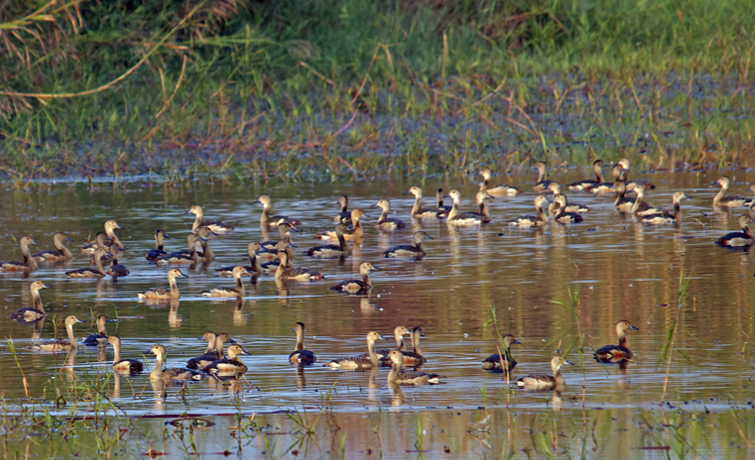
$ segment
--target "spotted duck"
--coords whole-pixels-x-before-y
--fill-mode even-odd
[[[538,180],[532,190],[539,194],[546,193],[552,181],[546,179],[546,165],[542,162],[538,162],[535,166],[538,171]]]
[[[278,255],[280,263],[275,273],[276,280],[284,280],[305,281],[320,280],[325,278],[326,276],[316,271],[300,267],[288,267],[288,255],[286,251],[280,251]]]
[[[563,224],[574,223],[578,223],[583,221],[583,217],[579,213],[566,211],[564,210],[569,208],[566,197],[560,194],[557,194],[549,207],[549,212],[552,220]]]
[[[380,271],[380,269],[375,267],[370,262],[362,262],[359,267],[359,271],[362,276],[362,280],[352,279],[342,282],[330,288],[332,290],[353,294],[364,294],[370,291],[373,287],[370,282],[369,275],[370,271]]]
[[[257,256],[256,252],[261,247],[259,242],[250,242],[247,246],[247,253],[249,258],[250,264],[244,267],[249,273],[255,276],[262,275],[263,271],[259,258]],[[232,272],[236,265],[224,267],[214,270],[220,276],[233,276]]]
[[[602,168],[604,164],[603,160],[598,159],[593,162],[592,168],[596,178],[595,180],[589,179],[579,181],[569,184],[568,188],[569,190],[580,191],[593,187],[604,182],[602,172]]]
[[[187,360],[187,367],[191,369],[201,369],[213,362],[213,361],[224,358],[224,344],[229,342],[234,343],[236,342],[226,333],[217,334],[212,331],[206,331],[200,340],[204,339],[209,343],[203,355]]]
[[[335,231],[338,241],[338,245],[332,244],[325,244],[310,248],[303,253],[309,256],[320,258],[334,258],[345,257],[351,252],[351,248],[346,242],[344,235],[346,228],[345,224],[340,223],[335,226]]]
[[[589,212],[589,207],[582,204],[568,202],[566,208],[562,210],[566,212],[583,213]],[[553,181],[550,185],[548,190],[555,195],[562,195],[562,188],[560,183]]]
[[[156,244],[156,248],[149,250],[145,257],[149,261],[154,261],[160,257],[168,254],[164,249],[164,239],[171,239],[164,230],[160,229],[156,231],[154,236]]]
[[[755,243],[755,238],[751,230],[748,225],[750,221],[755,221],[749,215],[742,215],[737,219],[741,230],[740,232],[731,232],[719,238],[715,243],[720,246],[724,247],[739,248],[747,248]]]
[[[531,390],[544,391],[563,388],[565,384],[565,380],[561,372],[561,366],[565,364],[570,365],[574,364],[558,356],[554,356],[550,362],[553,375],[543,374],[532,374],[519,378],[515,383],[517,387]]]
[[[241,276],[249,273],[244,266],[237,266],[231,271],[235,282],[235,287],[216,287],[201,291],[199,295],[207,297],[244,297],[245,293],[245,288]]]
[[[69,351],[78,347],[73,331],[73,327],[75,324],[85,322],[70,314],[64,321],[68,339],[55,339],[34,344],[28,347],[30,350],[44,351],[56,353]]]
[[[491,170],[488,168],[481,169],[479,174],[484,178],[480,185],[480,191],[485,192],[489,195],[495,197],[504,196],[508,196],[512,197],[516,196],[521,192],[519,188],[502,184],[491,186],[490,181],[492,174]]]
[[[106,341],[112,346],[114,350],[113,363],[111,367],[114,371],[119,372],[127,373],[132,375],[141,373],[144,368],[143,362],[133,359],[120,359],[121,345],[121,340],[119,336],[115,335],[110,335]]]
[[[392,363],[392,367],[387,379],[389,384],[402,385],[416,385],[437,384],[441,383],[440,379],[445,378],[438,374],[434,374],[413,370],[406,370],[401,367],[405,365],[406,357],[398,350],[391,350],[389,354]]]
[[[382,339],[381,335],[374,331],[372,331],[367,334],[366,338],[368,347],[368,357],[356,356],[338,359],[331,361],[325,365],[332,368],[353,369],[351,370],[364,369],[370,369],[379,366],[379,358],[375,350],[375,341]]]
[[[29,236],[20,237],[19,243],[22,255],[22,261],[4,261],[0,262],[0,273],[5,272],[24,272],[29,273],[37,270],[38,266],[37,262],[31,255],[28,247],[32,244],[39,244]]]
[[[187,278],[188,276],[183,273],[179,268],[173,268],[167,271],[167,276],[169,285],[168,289],[160,287],[154,287],[142,292],[137,293],[137,298],[140,300],[163,300],[180,299],[180,293],[177,285],[176,278]]]
[[[150,375],[150,380],[159,381],[166,383],[173,381],[197,381],[202,379],[204,374],[198,371],[184,368],[171,368],[163,369],[164,359],[165,361],[166,351],[164,345],[153,345],[150,350],[156,357],[153,370]]]
[[[107,276],[102,263],[102,258],[106,253],[103,248],[97,248],[94,253],[95,261],[95,268],[84,268],[66,272],[66,275],[72,278],[101,278]]]
[[[381,214],[376,224],[379,229],[385,231],[391,231],[404,228],[406,225],[404,221],[400,219],[388,217],[390,212],[390,202],[386,199],[380,199],[372,208],[378,207],[382,209]]]
[[[680,224],[682,213],[680,203],[682,199],[690,199],[684,192],[678,191],[673,193],[672,200],[674,211],[659,210],[659,212],[639,216],[638,219],[641,223],[651,225],[676,224]]]
[[[544,195],[537,195],[534,200],[535,207],[539,215],[524,215],[508,221],[507,224],[510,226],[523,228],[536,227],[543,227],[548,223],[549,217],[544,209],[544,205],[548,202]]]
[[[410,213],[411,217],[418,219],[429,218],[427,219],[437,218],[441,215],[446,214],[447,210],[438,206],[429,208],[422,208],[423,193],[421,188],[413,185],[405,194],[411,194],[415,196],[415,201]]]
[[[619,345],[607,345],[600,348],[594,353],[594,357],[598,362],[607,363],[620,363],[633,357],[633,352],[629,349],[626,334],[626,330],[639,330],[639,329],[626,320],[621,320],[616,323],[615,329],[619,340]]]
[[[352,225],[344,231],[344,238],[347,240],[351,240],[360,241],[363,237],[363,228],[360,219],[366,216],[363,210],[356,208],[351,210],[351,219]],[[315,239],[325,240],[332,239],[337,239],[336,231],[328,231],[321,234],[315,235]]]
[[[295,350],[290,354],[288,359],[292,364],[309,365],[316,362],[316,356],[312,351],[306,350],[304,346],[305,324],[301,322],[297,322],[294,329],[296,336],[296,343]]]
[[[243,375],[249,368],[241,361],[237,359],[239,355],[247,354],[239,344],[231,344],[228,349],[228,357],[226,358],[217,359],[203,368],[202,371],[210,375],[219,374],[224,374]]]
[[[208,227],[212,232],[219,233],[223,233],[232,231],[234,227],[219,221],[203,221],[203,208],[198,205],[194,205],[183,214],[194,214],[196,217],[192,227],[192,231],[197,231],[201,227]]]
[[[483,191],[476,193],[476,201],[481,212],[477,213],[473,212],[467,212],[461,213],[460,210],[461,195],[459,191],[455,190],[451,190],[448,195],[453,201],[453,206],[447,217],[447,224],[454,226],[481,225],[487,224],[491,221],[491,217],[485,206],[484,202],[488,195]]]
[[[73,241],[64,234],[66,233],[58,232],[53,236],[53,242],[56,249],[40,251],[32,254],[32,258],[39,262],[64,262],[72,259],[72,254],[69,249],[65,245],[66,241]]]
[[[422,243],[424,239],[434,239],[423,231],[418,231],[413,234],[414,245],[397,245],[387,250],[383,251],[383,256],[387,258],[408,257],[423,258],[427,253]]]
[[[29,324],[38,321],[46,316],[46,314],[39,290],[50,288],[41,281],[33,281],[30,285],[30,289],[33,308],[24,307],[17,310],[10,315],[10,318],[14,321],[24,324]]]
[[[500,354],[492,354],[482,362],[482,368],[486,370],[490,370],[502,372],[509,372],[515,368],[518,362],[513,357],[510,348],[512,344],[522,344],[511,333],[503,336],[502,340],[503,346],[503,359]]]
[[[727,196],[726,194],[730,186],[730,179],[725,176],[718,179],[717,184],[721,186],[721,190],[713,197],[713,207],[731,208],[734,207],[744,207],[749,205],[751,200],[741,196]]]
[[[196,250],[196,243],[200,241],[201,239],[198,234],[192,233],[187,236],[187,243],[188,249],[185,253],[181,251],[168,254],[158,257],[154,262],[159,265],[174,264],[187,264],[194,265],[198,264],[200,260]]]
[[[271,205],[271,201],[270,197],[266,195],[263,195],[259,197],[257,201],[263,205],[263,209],[260,221],[260,225],[265,228],[269,227],[274,228],[283,223],[286,223],[297,226],[302,223],[297,219],[294,219],[287,216],[279,215],[270,216]]]
[[[95,334],[90,334],[82,343],[87,346],[106,346],[108,342],[108,335],[106,329],[106,324],[108,321],[107,315],[98,315],[96,322],[98,332]]]

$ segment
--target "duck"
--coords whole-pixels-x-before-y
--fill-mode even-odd
[[[301,322],[297,322],[295,325],[294,330],[296,334],[296,344],[295,349],[289,356],[289,362],[293,364],[302,365],[309,365],[316,362],[316,357],[313,352],[304,348],[305,324]]]
[[[639,329],[626,320],[621,320],[616,323],[615,328],[619,341],[619,345],[606,345],[595,351],[594,356],[597,362],[608,363],[620,363],[633,357],[633,352],[629,349],[625,331],[630,330],[639,330]]]
[[[403,356],[403,364],[410,367],[417,367],[423,365],[427,360],[427,359],[421,349],[420,342],[420,338],[424,336],[421,326],[413,327],[411,336],[412,340],[413,351],[400,350]]]
[[[569,202],[563,210],[566,212],[583,213],[589,212],[589,207],[582,204]],[[554,196],[558,195],[562,195],[562,188],[560,183],[554,181],[549,185],[548,191],[553,192]]]
[[[310,281],[324,279],[326,276],[316,271],[300,267],[289,267],[288,264],[289,257],[286,251],[279,251],[278,256],[280,260],[280,263],[275,273],[276,280]]]
[[[715,243],[721,247],[740,248],[747,248],[755,243],[755,238],[748,224],[751,221],[755,221],[749,215],[742,215],[737,219],[741,230],[740,232],[731,232],[719,238]]]
[[[24,307],[13,312],[9,317],[14,321],[24,324],[29,324],[40,320],[46,317],[46,313],[42,301],[41,296],[39,291],[43,289],[48,289],[49,287],[39,280],[31,282],[30,289],[33,308]]]
[[[539,215],[528,215],[520,216],[507,222],[509,226],[524,228],[535,227],[543,227],[548,223],[549,217],[545,211],[544,206],[547,201],[544,195],[537,195],[534,200],[535,207]]]
[[[439,217],[439,216],[447,213],[446,209],[441,207],[427,208],[422,208],[423,193],[421,187],[413,186],[403,194],[411,194],[415,196],[415,201],[410,212],[411,217],[417,219],[429,218],[430,219]]]
[[[244,297],[245,293],[244,284],[240,277],[245,274],[250,274],[244,266],[237,266],[233,268],[232,273],[236,287],[216,287],[201,291],[199,295],[207,297],[234,297],[239,298]]]
[[[480,185],[480,191],[485,192],[492,197],[505,196],[513,197],[518,195],[521,191],[519,188],[502,184],[490,186],[490,180],[492,176],[492,171],[488,168],[482,168],[479,173],[484,178]]]
[[[510,348],[512,344],[522,344],[511,334],[507,334],[502,337],[503,349],[503,359],[500,354],[492,354],[482,362],[482,368],[486,370],[490,370],[508,373],[516,367],[517,362],[512,355]]]
[[[674,212],[662,210],[658,212],[650,214],[641,215],[637,218],[641,223],[651,225],[676,224],[681,223],[681,218],[682,212],[680,203],[682,199],[689,199],[690,197],[683,192],[679,191],[673,193],[672,200]]]
[[[484,201],[487,196],[486,192],[482,191],[476,194],[476,200],[480,210],[480,213],[470,212],[466,212],[462,213],[458,210],[460,209],[461,195],[459,191],[455,190],[450,190],[448,195],[453,201],[453,206],[447,217],[447,224],[454,226],[481,225],[487,224],[491,221],[491,217],[485,206]]]
[[[224,356],[224,344],[229,342],[234,343],[236,342],[226,333],[217,334],[212,331],[206,331],[200,340],[204,339],[209,343],[203,355],[187,360],[187,367],[190,369],[201,369],[218,359],[222,359]]]
[[[438,214],[437,218],[445,218],[452,209],[452,206],[448,206],[444,204],[444,197],[443,188],[438,188],[436,194],[436,198],[437,204]]]
[[[279,215],[270,216],[271,202],[270,196],[262,195],[256,200],[263,205],[263,211],[260,220],[261,227],[267,228],[269,227],[274,228],[283,223],[285,223],[296,226],[300,225],[301,223],[298,219],[294,219],[287,216]]]
[[[351,210],[351,227],[349,227],[343,232],[345,240],[351,240],[360,241],[363,237],[363,228],[360,219],[366,215],[362,209],[356,208]],[[337,239],[336,231],[328,231],[317,235],[313,238],[321,240]]]
[[[197,233],[200,238],[199,243],[201,247],[201,251],[198,250],[196,251],[197,257],[202,263],[206,265],[210,264],[215,260],[215,256],[211,248],[210,248],[208,236],[203,236],[203,231],[207,231],[213,234],[207,227],[201,227]]]
[[[163,229],[159,229],[155,232],[154,236],[156,244],[156,248],[149,250],[145,257],[149,261],[154,261],[160,257],[168,254],[164,249],[164,239],[171,239]]]
[[[260,267],[264,273],[275,273],[280,265],[280,258],[277,257],[277,253],[281,251],[285,251],[287,256],[286,267],[284,268],[294,268],[294,263],[293,263],[295,255],[294,250],[297,246],[291,244],[282,240],[277,243],[276,258],[271,261],[260,264]]]
[[[438,374],[427,373],[419,371],[402,369],[405,359],[404,355],[398,350],[391,350],[389,354],[392,364],[391,370],[387,378],[389,384],[398,385],[415,385],[438,384],[442,383],[440,379],[446,378]]]
[[[572,223],[578,223],[583,221],[583,217],[579,213],[575,212],[563,211],[569,208],[566,197],[560,194],[556,194],[549,207],[549,211],[551,218],[555,221],[563,224]]]
[[[165,383],[173,381],[198,381],[202,379],[204,375],[203,373],[198,371],[184,368],[172,368],[162,369],[166,354],[165,346],[157,344],[159,345],[153,345],[150,350],[156,357],[153,370],[150,374],[150,380],[155,381],[161,381]]]
[[[421,258],[427,255],[427,253],[422,243],[424,239],[434,239],[423,231],[419,231],[414,233],[413,237],[414,245],[398,245],[382,252],[385,258],[410,257]]]
[[[514,384],[520,388],[542,391],[546,391],[563,388],[565,384],[565,380],[561,372],[561,368],[563,364],[572,365],[574,364],[558,356],[554,356],[550,362],[553,375],[543,374],[532,374],[519,378]]]
[[[651,204],[644,201],[645,193],[645,186],[642,184],[636,184],[633,189],[635,191],[636,195],[633,205],[630,212],[632,215],[641,216],[656,214],[662,211],[661,209]]]
[[[633,188],[637,185],[643,185],[646,190],[653,190],[657,187],[651,182],[640,180],[628,181],[627,177],[630,170],[630,164],[627,158],[622,158],[616,164],[621,167],[616,169],[619,173],[620,180],[626,181],[627,190],[631,190]],[[616,177],[616,172],[614,172],[614,177]]]
[[[370,271],[380,271],[380,269],[367,262],[362,262],[359,267],[359,271],[362,276],[363,280],[353,279],[342,282],[329,288],[332,290],[352,294],[359,294],[357,295],[365,294],[370,291],[373,287],[370,282],[369,275]]]
[[[247,253],[250,261],[250,265],[243,267],[253,276],[258,276],[263,274],[263,269],[256,253],[261,247],[259,242],[249,242],[247,246]],[[232,272],[236,265],[215,269],[215,272],[220,276],[233,276]]]
[[[334,217],[333,221],[336,223],[343,223],[346,225],[351,225],[351,214],[348,210],[348,205],[349,203],[347,195],[344,194],[339,197],[338,201],[340,212]]]
[[[33,344],[27,348],[32,350],[41,351],[54,352],[52,353],[66,352],[70,350],[77,349],[78,345],[75,338],[73,330],[73,326],[78,323],[83,323],[84,321],[79,319],[74,315],[70,315],[66,317],[64,322],[68,339],[55,339]]]
[[[605,182],[603,181],[602,168],[605,162],[601,159],[598,159],[593,162],[593,171],[596,177],[596,180],[588,179],[576,182],[569,184],[568,189],[571,190],[580,191],[594,187]]]
[[[105,233],[106,237],[104,243],[108,245],[115,245],[120,250],[124,250],[124,247],[114,232],[117,229],[125,229],[114,220],[109,220],[104,225]],[[96,249],[98,247],[96,241],[94,242],[89,242],[79,247],[82,253],[87,254],[92,254]],[[114,250],[110,252],[115,252],[115,248]]]
[[[98,232],[95,238],[95,248],[101,248],[105,250],[105,254],[100,257],[102,262],[103,266],[111,264],[113,258],[112,254],[118,252],[117,246],[116,245],[111,252],[111,245],[106,243],[107,239],[107,234],[104,232]],[[90,264],[95,265],[95,257],[93,251],[89,258]]]
[[[102,278],[107,276],[102,262],[102,258],[106,253],[104,248],[97,248],[94,252],[95,268],[84,268],[65,272],[69,278]]]
[[[132,375],[138,374],[142,372],[144,368],[143,362],[133,359],[120,359],[121,343],[121,338],[116,335],[109,335],[107,341],[107,343],[113,347],[114,351],[113,363],[111,367],[114,371],[128,373]]]
[[[124,277],[130,275],[130,270],[126,267],[118,262],[115,255],[112,255],[111,264],[105,271],[107,275],[110,275],[116,282],[119,277]]]
[[[196,250],[196,243],[200,241],[201,239],[198,234],[192,233],[187,236],[187,242],[188,250],[175,252],[158,257],[154,262],[159,265],[174,264],[187,264],[194,265],[198,264],[200,260]]]
[[[542,162],[538,162],[535,166],[538,171],[538,180],[532,190],[539,194],[546,193],[552,181],[546,179],[546,165]]]
[[[369,331],[366,337],[368,348],[368,357],[355,356],[333,360],[326,364],[325,366],[333,368],[338,368],[355,370],[360,369],[369,369],[379,367],[379,358],[375,350],[375,342],[383,337],[378,333],[374,331]]]
[[[386,199],[380,199],[372,208],[378,207],[382,209],[381,214],[376,224],[376,227],[383,231],[391,231],[404,228],[406,225],[402,219],[388,217],[390,210],[390,202]]]
[[[241,361],[237,359],[240,354],[249,354],[238,344],[231,344],[228,349],[228,357],[215,360],[202,369],[203,372],[211,375],[220,374],[226,374],[243,375],[249,368]]]
[[[72,259],[73,256],[69,249],[65,247],[65,242],[72,240],[66,236],[66,234],[62,232],[57,232],[53,237],[53,242],[55,249],[49,250],[45,250],[34,253],[30,257],[39,262],[64,262]]]
[[[106,324],[108,321],[107,315],[99,315],[97,318],[96,323],[98,331],[96,334],[90,334],[82,343],[87,346],[100,346],[107,345],[108,341],[108,335],[106,331]]]
[[[718,179],[717,184],[721,186],[721,190],[713,197],[713,208],[722,207],[728,208],[737,207],[745,207],[750,205],[751,200],[741,196],[727,196],[726,194],[730,186],[730,179],[725,176]]]
[[[326,244],[313,247],[304,252],[304,254],[312,257],[323,258],[335,258],[344,257],[350,253],[351,249],[346,242],[344,235],[346,228],[345,224],[340,223],[335,225],[335,233],[338,240],[338,245],[332,244]]]
[[[635,215],[651,214],[659,211],[654,206],[644,201],[645,193],[645,188],[641,184],[634,187],[636,195],[635,197],[630,197],[626,196],[626,185],[624,181],[619,181],[614,184],[616,192],[616,198],[614,204],[616,209],[622,213],[628,213]]]
[[[598,183],[585,187],[584,190],[595,195],[600,195],[608,193],[615,192],[615,182],[620,181],[625,181],[626,173],[623,168],[620,164],[615,164],[612,169],[612,175],[614,179],[614,182],[606,182]]]
[[[256,252],[257,255],[263,257],[272,259],[277,256],[277,246],[279,241],[286,241],[294,247],[290,231],[299,232],[301,231],[297,228],[287,223],[283,223],[277,227],[279,236],[278,240],[268,240],[260,243],[260,248]]]
[[[27,235],[19,239],[19,243],[23,259],[20,261],[4,261],[0,262],[0,273],[5,272],[22,272],[29,273],[37,270],[38,266],[37,262],[31,255],[28,247],[32,244],[39,244]]]
[[[154,287],[141,292],[137,293],[137,298],[140,300],[171,300],[180,298],[180,294],[176,280],[178,278],[187,278],[188,276],[183,273],[179,268],[173,268],[167,271],[167,277],[169,285],[168,289],[160,287]]]
[[[395,348],[401,351],[405,351],[405,345],[404,341],[403,336],[410,333],[409,329],[402,325],[394,328],[394,337],[396,342],[396,346]],[[382,348],[380,349],[376,349],[376,353],[382,365],[390,366],[390,358],[388,354],[392,348]],[[365,353],[359,356],[363,357],[369,357],[369,354]]]
[[[203,221],[203,208],[198,205],[193,205],[189,210],[184,212],[184,214],[194,214],[196,217],[192,227],[192,231],[195,232],[201,227],[206,227],[215,233],[224,233],[232,231],[234,227],[219,221]]]

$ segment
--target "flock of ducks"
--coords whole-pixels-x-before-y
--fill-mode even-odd
[[[565,185],[547,179],[545,165],[538,163],[539,178],[535,186],[535,214],[520,216],[506,221],[507,226],[541,228],[552,222],[567,224],[582,222],[589,207],[568,200],[563,190],[615,195],[614,204],[618,212],[631,214],[641,223],[651,225],[680,224],[681,200],[690,198],[683,192],[672,193],[672,211],[645,202],[646,192],[655,188],[653,184],[628,180],[629,162],[621,159],[612,169],[614,181],[606,182],[602,174],[603,160],[593,162],[595,177]],[[300,220],[283,215],[271,215],[272,199],[264,194],[256,200],[262,205],[260,224],[264,231],[278,230],[278,240],[250,242],[247,247],[248,265],[237,265],[215,269],[219,276],[232,276],[234,286],[212,288],[197,293],[202,296],[242,299],[245,295],[244,275],[251,276],[253,281],[266,274],[273,274],[277,283],[322,280],[323,274],[294,264],[295,252],[291,232],[299,232]],[[390,367],[388,383],[400,385],[438,384],[443,377],[416,369],[429,361],[420,348],[421,326],[410,329],[400,325],[394,330],[395,348],[376,349],[376,343],[384,337],[374,330],[366,334],[367,353],[329,361],[327,367],[357,370]],[[164,368],[166,349],[157,343],[149,351],[156,356],[150,380],[166,382],[199,380],[209,375],[219,378],[240,377],[248,368],[239,357],[248,353],[225,333],[206,332],[203,338],[209,342],[204,354],[188,361],[185,367]],[[483,179],[476,196],[477,210],[461,212],[461,193],[452,189],[444,196],[441,188],[436,191],[436,206],[423,207],[423,193],[420,187],[411,187],[406,193],[416,197],[409,217],[413,219],[442,219],[451,227],[488,224],[493,220],[484,201],[489,198],[522,194],[518,187],[491,184],[492,171],[483,168],[480,173]],[[164,240],[169,238],[164,230],[157,230],[154,235],[156,246],[145,254],[146,261],[159,265],[184,265],[209,264],[215,259],[208,239],[233,231],[233,227],[218,221],[205,221],[202,206],[194,205],[186,213],[196,216],[184,250],[172,252],[165,251]],[[117,262],[125,248],[114,231],[122,228],[114,219],[104,224],[104,232],[97,234],[95,240],[80,247],[82,253],[88,255],[92,266],[65,272],[69,278],[118,278],[130,275],[129,269]],[[308,257],[341,259],[351,254],[351,245],[363,239],[364,229],[361,221],[366,215],[362,209],[349,209],[346,195],[339,198],[339,211],[334,217],[334,230],[318,234],[316,239],[337,241],[312,247],[302,252]],[[54,249],[31,253],[30,246],[37,243],[28,235],[19,239],[22,261],[0,262],[0,272],[35,272],[39,263],[69,262],[74,256],[66,246],[70,239],[62,232],[53,236]],[[137,375],[145,369],[140,360],[120,358],[121,338],[105,331],[106,316],[97,318],[98,333],[91,335],[82,343],[95,346],[112,346],[114,351],[113,371]],[[603,346],[593,354],[598,362],[625,365],[634,356],[628,346],[625,331],[638,329],[623,319],[615,325],[620,344]],[[552,374],[533,374],[516,379],[515,386],[538,390],[559,389],[565,383],[560,368],[569,362],[558,355],[551,360]],[[167,270],[168,288],[154,287],[137,294],[139,301],[152,302],[177,301],[180,297],[177,279],[187,277],[178,267]],[[67,339],[37,340],[28,348],[39,351],[62,352],[77,349],[74,326],[84,321],[71,314],[64,321]],[[31,283],[32,307],[18,309],[10,317],[15,321],[36,325],[46,317],[40,291],[49,287],[40,280]],[[483,360],[483,369],[510,374],[517,364],[509,347],[520,343],[512,334],[502,337],[502,351]],[[334,291],[360,295],[369,294],[373,287],[369,274],[380,269],[368,261],[359,266],[360,278],[346,280],[329,287]],[[384,258],[421,258],[427,254],[422,241],[431,238],[425,231],[413,233],[413,243],[395,246],[383,252]],[[755,241],[748,225],[752,218],[744,213],[738,220],[741,231],[727,234],[716,241],[717,245],[737,248],[750,247]],[[712,201],[715,208],[755,207],[755,199],[727,195],[731,180],[724,176],[717,181],[721,188]],[[296,345],[288,360],[295,365],[314,365],[317,361],[315,354],[304,347],[305,324],[296,322]],[[406,221],[390,216],[390,201],[381,198],[372,207],[382,209],[375,225],[380,231],[389,232],[407,227]],[[407,351],[403,337],[411,334],[413,349]],[[444,205],[444,197],[452,200],[452,206]],[[231,343],[226,354],[225,343]]]

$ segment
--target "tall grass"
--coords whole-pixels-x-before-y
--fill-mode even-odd
[[[484,162],[511,165],[533,157],[585,162],[599,151],[606,157],[637,155],[652,166],[667,165],[676,160],[726,165],[745,161],[753,151],[752,123],[736,120],[736,114],[753,112],[751,98],[747,97],[753,64],[755,9],[748,0],[694,1],[525,0],[501,2],[490,0],[417,0],[390,2],[233,0],[174,2],[101,2],[74,0],[49,3],[39,0],[0,5],[0,137],[0,169],[10,176],[130,174],[138,172],[185,173],[191,168],[223,178],[289,175],[296,180],[324,180],[335,175],[394,170],[420,175],[451,167],[460,172]],[[411,157],[380,160],[405,151]]]

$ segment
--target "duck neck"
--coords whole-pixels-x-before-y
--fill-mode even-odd
[[[537,182],[540,183],[544,181],[546,176],[545,173],[545,168],[543,167],[539,167],[538,169],[539,175],[538,173],[538,178]]]
[[[94,256],[95,260],[96,269],[98,273],[104,276],[106,275],[104,268],[102,264],[102,257],[96,256],[97,255]]]
[[[156,249],[160,250],[164,250],[164,243],[163,238],[159,233],[157,237],[156,235]],[[195,231],[193,227],[192,231]]]
[[[644,192],[638,191],[636,196],[635,201],[631,209],[631,213],[634,214],[639,210],[641,205],[644,198]]]
[[[180,294],[179,291],[175,277],[169,277],[169,286],[170,296],[173,298],[178,298]]]
[[[412,208],[411,212],[411,216],[418,214],[421,209],[422,195],[418,195],[416,196],[415,197],[415,201]]]
[[[455,199],[453,201],[452,208],[448,215],[447,220],[451,221],[455,219],[459,214],[460,213],[459,209],[459,205],[458,201]]]
[[[389,382],[393,382],[397,380],[401,369],[399,368],[401,367],[398,362],[393,361],[391,369],[389,374],[388,379]]]
[[[603,181],[602,170],[600,166],[596,165],[594,167],[594,171],[596,178],[596,182],[599,183],[603,183]]]
[[[378,224],[380,224],[384,222],[388,217],[389,211],[387,208],[383,208],[380,216],[378,220]]]
[[[24,265],[28,267],[33,270],[37,270],[37,263],[35,259],[31,256],[29,248],[27,244],[21,244],[21,249],[23,260]]]
[[[619,341],[619,346],[625,347],[626,348],[628,347],[628,343],[626,335],[624,331],[619,329],[618,331],[617,329],[617,334]]]
[[[420,342],[420,333],[413,333],[412,338],[413,345],[413,349],[415,353],[421,356],[425,356],[424,355],[421,349]]]
[[[217,337],[215,343],[215,347],[217,359],[223,359],[224,355],[224,345],[225,341],[222,337]]]
[[[260,222],[261,226],[266,227],[269,225],[270,219],[270,213],[271,205],[268,203],[264,203],[262,213],[260,218]]]
[[[549,221],[549,217],[548,215],[542,206],[538,206],[538,212],[539,218],[543,223],[547,223]]]
[[[67,324],[66,327],[67,334],[71,349],[76,349],[78,345],[75,338],[73,330],[73,324]]]
[[[339,246],[342,252],[345,253],[349,251],[349,248],[347,244],[344,236],[342,232],[338,231],[336,234],[338,241]]]
[[[38,311],[44,314],[45,310],[41,299],[41,296],[38,290],[32,290],[31,293],[32,294],[33,308]]]
[[[216,336],[208,340],[208,345],[206,349],[204,354],[211,354],[215,352],[215,339],[217,338]]]
[[[297,329],[296,336],[296,346],[295,351],[299,351],[304,349],[304,331],[300,329]]]
[[[195,220],[192,226],[192,231],[196,231],[200,228],[203,218],[203,212],[197,212],[195,215]]]
[[[162,354],[156,355],[153,369],[150,375],[153,378],[162,378],[163,372],[163,368],[164,358]]]
[[[252,267],[255,274],[261,274],[263,271],[260,260],[256,255],[255,253],[250,253],[249,258],[250,256],[250,263]]]
[[[121,360],[120,355],[120,344],[116,345],[114,343],[113,347],[114,351],[113,356],[113,364],[115,364],[119,362]]]
[[[236,288],[238,292],[239,296],[243,297],[245,292],[244,284],[240,274],[238,274],[234,276],[234,277],[236,285]]]
[[[617,191],[616,194],[616,198],[614,204],[616,206],[617,206],[621,203],[620,202],[624,200],[625,196],[625,191]]]
[[[426,250],[425,252],[423,245],[423,242],[420,240],[415,243],[415,246],[418,252],[424,254],[426,254]]]
[[[364,272],[363,275],[363,280],[366,285],[371,287],[371,284],[368,272]]]
[[[444,207],[444,203],[443,196],[441,192],[436,193],[437,205],[440,208]]]
[[[281,279],[284,277],[284,273],[286,269],[285,260],[286,259],[280,259],[280,262],[277,269],[276,268],[275,277],[277,279]]]
[[[375,350],[375,344],[372,340],[368,340],[368,350],[369,358],[374,367],[379,365],[379,359]]]
[[[105,321],[98,321],[98,334],[105,336],[107,336]]]
[[[752,233],[752,231],[749,227],[749,225],[745,225],[742,229],[743,233],[745,233],[745,235],[751,239],[755,239],[755,238]]]
[[[729,184],[726,183],[721,185],[721,188],[718,193],[714,196],[713,203],[717,203],[721,201],[723,199],[727,192],[729,188]]]
[[[211,249],[208,243],[206,240],[202,242],[203,254],[203,258],[205,263],[209,262],[213,260],[214,260],[214,254]]]
[[[403,335],[397,332],[394,333],[394,334],[397,347],[398,350],[402,351],[406,348],[405,343],[403,337]]]

